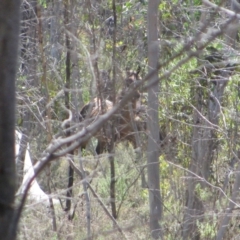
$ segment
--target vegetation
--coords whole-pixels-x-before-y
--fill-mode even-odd
[[[50,1],[42,0],[24,0],[21,5],[22,17],[21,21],[18,70],[16,84],[16,126],[26,138],[35,168],[37,179],[42,189],[55,200],[60,199],[61,204],[52,204],[47,208],[45,204],[25,199],[30,186],[30,182],[22,196],[16,197],[14,220],[20,220],[17,239],[152,239],[204,239],[239,239],[239,189],[240,185],[239,110],[240,87],[239,80],[239,45],[238,26],[240,6],[238,0],[226,1],[191,1],[123,0]],[[131,129],[135,130],[133,139],[126,142],[120,126],[119,114],[124,115],[126,111]],[[79,115],[85,104],[94,110],[98,101],[102,104],[94,118]],[[103,153],[96,150],[99,138],[99,133],[105,144]],[[140,71],[141,79],[133,80],[130,69]],[[22,181],[22,166],[18,164],[18,186]],[[106,99],[112,102],[114,107],[107,109]],[[141,99],[134,99],[139,90]],[[22,150],[26,151],[26,144],[21,144]],[[89,139],[88,147],[84,148]]]

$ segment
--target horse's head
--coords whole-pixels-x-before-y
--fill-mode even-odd
[[[134,86],[137,82],[141,80],[141,78],[139,74],[141,69],[142,68],[138,67],[137,71],[133,71],[128,69],[126,71],[126,77],[124,83],[125,84],[124,89],[126,91],[130,88]],[[140,97],[140,92],[137,90],[136,90],[133,96],[133,100],[138,100]]]
[[[133,84],[140,80],[141,80],[141,78],[139,74],[141,69],[142,68],[138,67],[137,71],[133,71],[128,69],[126,71],[126,76],[125,83],[126,87],[130,87]]]

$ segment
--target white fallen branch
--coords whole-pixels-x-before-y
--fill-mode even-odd
[[[33,201],[37,203],[43,202],[48,204],[49,200],[49,195],[46,194],[41,188],[38,183],[36,178],[35,178],[35,174],[29,151],[29,146],[28,144],[24,159],[23,176],[23,181],[16,194],[16,196],[22,195],[25,192],[27,184],[30,180],[32,178],[34,178],[34,179],[31,184],[31,186],[28,192],[28,199]],[[20,131],[15,131],[16,135],[16,139],[15,150],[16,157],[19,153],[20,147],[20,141],[22,137],[22,133],[18,132]],[[53,199],[53,203],[59,203],[59,200],[55,199]]]

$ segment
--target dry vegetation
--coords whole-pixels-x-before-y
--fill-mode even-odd
[[[141,163],[135,163],[135,155],[131,146],[127,147],[122,144],[118,146],[116,153],[117,177],[117,191],[116,202],[119,209],[117,221],[124,233],[128,239],[148,239],[148,193],[146,189],[142,189],[139,174]],[[74,195],[73,204],[77,204],[75,218],[69,222],[67,215],[63,210],[60,205],[55,205],[58,232],[52,231],[52,217],[49,208],[40,203],[34,203],[28,202],[25,207],[19,230],[19,239],[40,239],[87,239],[86,204],[82,183],[76,176],[74,186]],[[109,165],[107,156],[104,154],[97,159],[89,156],[84,157],[85,170],[91,172],[95,171],[91,184],[94,189],[110,213],[109,196]],[[113,223],[103,210],[96,198],[90,193],[91,215],[91,228],[93,239],[123,239],[123,237],[117,230],[113,228]],[[52,175],[52,179],[55,193],[60,192],[59,197],[65,197],[62,191],[63,187],[66,183],[67,170],[68,164],[66,159],[62,159],[52,167],[58,170]],[[75,163],[79,160],[75,157]]]
[[[214,240],[220,234],[219,240],[240,239],[239,201],[238,193],[240,180],[239,169],[239,99],[240,95],[239,72],[239,40],[232,44],[230,35],[225,30],[230,26],[230,30],[238,25],[232,24],[230,15],[214,6],[210,8],[201,1],[163,1],[159,5],[160,18],[158,22],[159,34],[160,61],[159,77],[161,84],[158,99],[160,132],[162,136],[160,162],[160,186],[163,210],[163,217],[161,224],[165,240]],[[147,1],[117,1],[117,23],[116,42],[113,38],[113,26],[107,21],[112,15],[112,8],[109,1],[82,1],[77,5],[74,1],[52,1],[42,1],[36,9],[26,7],[22,23],[20,64],[17,83],[17,126],[30,136],[31,153],[35,161],[41,159],[43,152],[53,139],[61,140],[77,132],[67,130],[65,122],[69,117],[67,108],[74,114],[70,127],[79,125],[79,110],[89,101],[102,94],[100,80],[109,83],[115,81],[116,93],[122,90],[126,69],[141,66],[143,79],[147,74],[149,61],[147,57]],[[87,210],[89,202],[85,194],[82,180],[75,174],[72,203],[75,207],[75,216],[72,220],[68,219],[69,212],[65,212],[61,205],[55,205],[56,223],[56,230],[54,230],[53,217],[49,208],[41,204],[27,202],[20,223],[18,240],[47,239],[74,239],[78,240],[89,239],[88,228],[90,227],[92,239],[144,239],[150,239],[149,222],[149,189],[142,188],[141,175],[142,167],[147,165],[147,145],[145,140],[145,147],[141,149],[145,155],[142,161],[138,161],[138,152],[125,142],[118,144],[115,150],[116,192],[117,222],[122,234],[90,190],[88,192],[90,199],[91,211]],[[92,146],[82,152],[82,164],[94,191],[111,214],[109,154],[105,153],[96,157]],[[69,161],[70,155],[66,155],[51,163],[51,193],[62,200],[65,206]],[[37,178],[44,191],[48,192],[48,172],[46,168]],[[147,107],[148,101],[145,92],[141,95],[141,104]],[[80,158],[76,152],[74,158],[75,166],[80,167]],[[225,227],[222,219],[227,219],[225,235],[220,233]],[[87,222],[87,213],[92,217],[89,225]],[[228,1],[225,7],[231,9]],[[42,16],[36,17],[35,11]],[[97,145],[94,139],[92,145]],[[187,232],[184,238],[184,228]]]

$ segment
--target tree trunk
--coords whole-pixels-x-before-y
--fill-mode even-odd
[[[64,95],[65,93],[65,107],[70,110],[70,91],[69,93],[71,86],[71,44],[70,37],[68,32],[66,32],[65,35],[65,42],[67,51],[66,60],[66,73],[65,90]],[[73,168],[69,165],[68,174],[68,187],[66,197],[67,197],[66,202],[66,206],[65,211],[69,211],[71,208],[71,199],[73,195],[73,190],[72,190],[74,178],[74,172]],[[69,0],[65,0],[64,3],[64,22],[66,30],[71,32],[71,30],[69,26],[70,24],[70,2]],[[70,136],[71,135],[71,131],[69,129],[70,125],[69,121],[65,126],[66,130],[66,137]],[[70,213],[68,217],[69,217],[70,221],[73,217],[73,214]],[[69,154],[73,155],[73,151]],[[68,116],[65,117],[68,118]]]
[[[209,85],[204,87],[202,84],[206,84],[207,80],[205,76],[200,76],[196,81],[197,88],[195,88],[194,99],[196,106],[194,110],[193,120],[194,128],[193,126],[192,149],[192,158],[188,172],[186,192],[186,208],[184,214],[184,219],[182,227],[182,235],[183,239],[187,239],[196,240],[200,239],[200,234],[197,225],[197,221],[202,221],[204,210],[203,203],[195,190],[196,184],[201,184],[202,188],[206,186],[206,182],[209,180],[211,167],[214,157],[214,151],[217,147],[217,142],[216,127],[219,123],[219,119],[221,111],[221,106],[225,89],[227,85],[231,72],[226,66],[219,69],[217,74],[213,75]],[[209,69],[209,76],[211,73]],[[205,103],[207,99],[207,104]]]
[[[159,222],[162,216],[162,202],[160,192],[159,159],[159,124],[158,109],[159,105],[158,100],[159,85],[157,80],[158,76],[157,67],[159,55],[158,30],[157,26],[158,18],[158,10],[159,0],[149,0],[148,9],[148,50],[149,72],[155,71],[149,81],[157,81],[154,85],[150,86],[148,90],[148,118],[149,116],[148,125],[149,134],[148,139],[148,147],[147,151],[148,167],[147,166],[148,174],[148,178],[150,213],[150,228],[152,237],[155,239],[162,237],[162,233],[161,228]]]
[[[19,23],[19,17],[20,1],[14,1],[10,0],[8,1],[0,0],[0,14],[1,18],[0,25],[0,239],[8,240],[12,240],[16,238],[17,222],[16,224],[12,223],[14,211],[14,201],[16,180],[15,171],[15,120],[15,80],[17,59],[18,47]]]
[[[117,218],[116,201],[116,184],[115,163],[115,157],[114,159],[115,151],[114,141],[115,136],[114,132],[115,132],[115,124],[114,117],[109,128],[110,130],[110,140],[107,145],[109,155],[108,160],[109,158],[110,168],[110,196],[111,202],[110,200],[111,205],[112,215],[115,219]],[[116,69],[116,26],[117,22],[116,15],[116,7],[115,0],[112,0],[112,6],[114,17],[114,29],[112,42],[113,46],[112,54],[113,78],[112,84],[113,88],[113,103],[115,103],[116,99],[115,93],[115,89]],[[104,130],[107,135],[108,129],[107,131],[108,126],[104,126]]]

